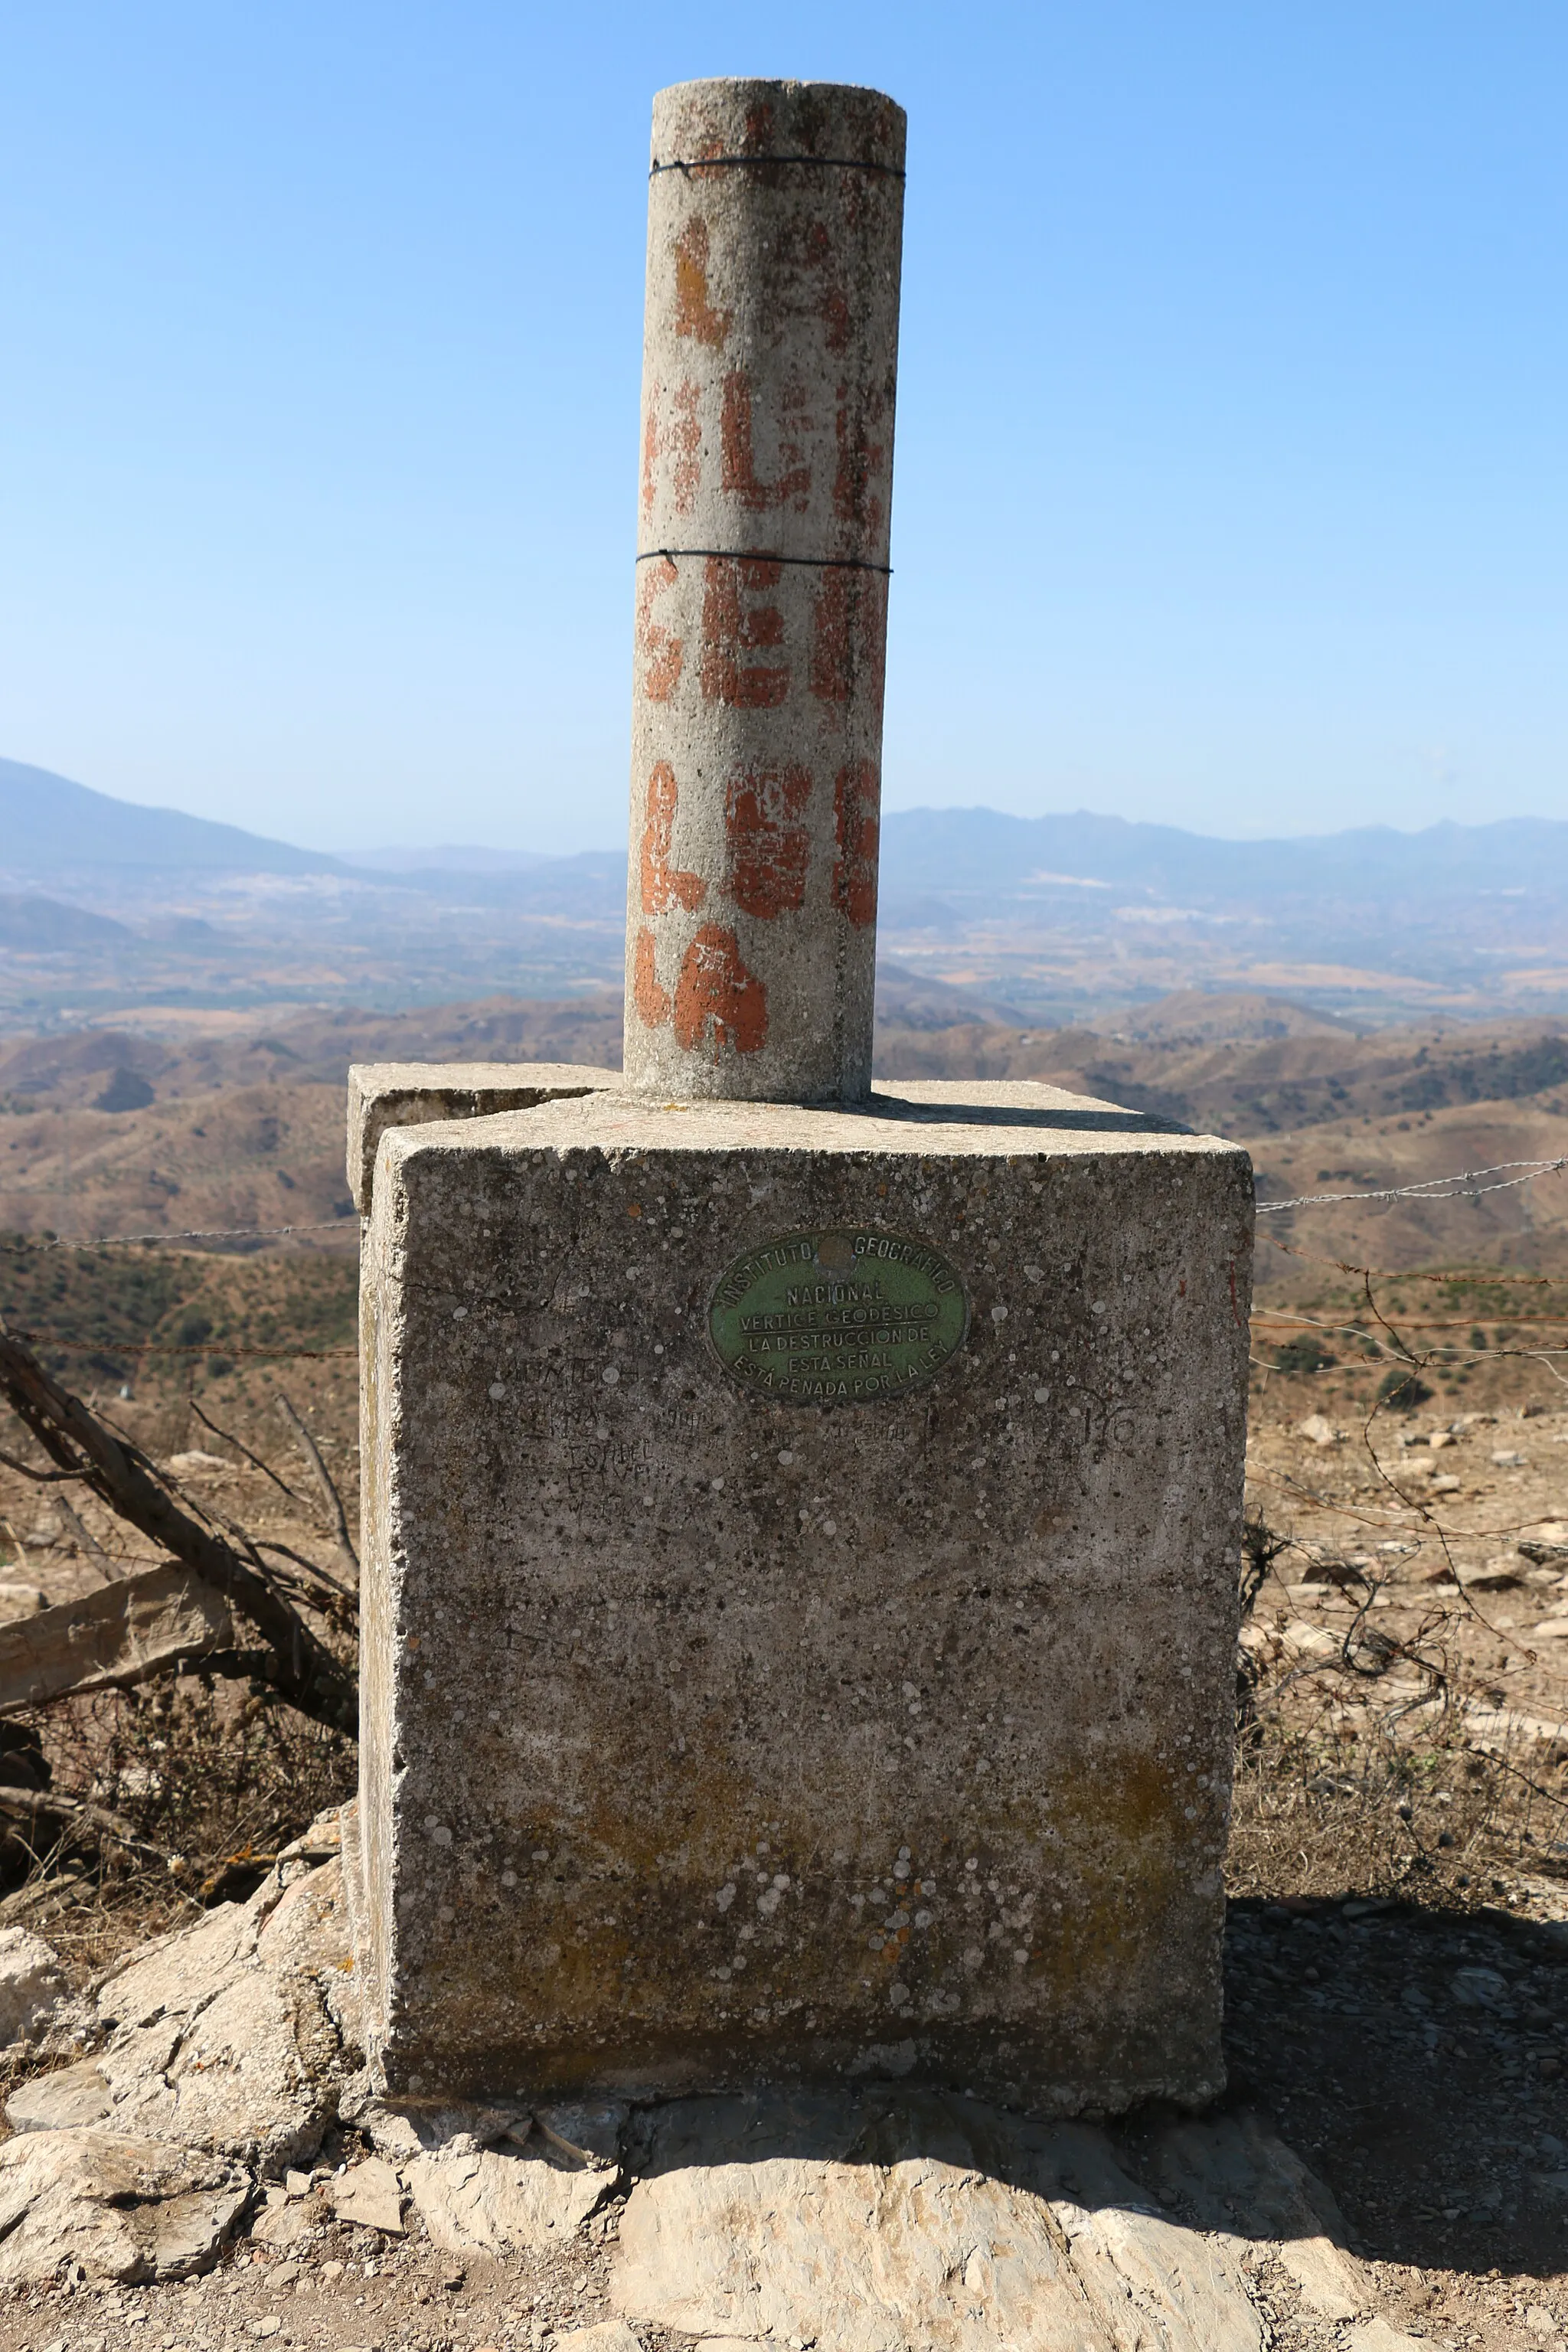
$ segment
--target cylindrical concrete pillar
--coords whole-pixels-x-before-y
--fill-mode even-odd
[[[882,714],[905,132],[904,111],[879,92],[826,84],[729,79],[676,85],[655,99],[649,208],[636,628],[626,1024],[626,1086],[658,1097],[827,1101],[863,1098],[870,1081]]]

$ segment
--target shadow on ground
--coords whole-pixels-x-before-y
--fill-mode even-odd
[[[1568,1923],[1538,1923],[1500,1911],[1457,1914],[1400,1904],[1232,1905],[1226,1951],[1230,2105],[1258,2108],[1334,2191],[1358,2248],[1383,2261],[1490,2276],[1498,2273],[1552,2276],[1568,2268]],[[1135,2159],[1140,2134],[1126,2136]]]

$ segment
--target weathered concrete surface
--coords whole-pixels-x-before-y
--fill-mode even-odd
[[[363,1272],[365,1546],[362,1774],[366,2019],[395,2089],[542,2096],[888,2074],[952,2083],[1060,2115],[1218,2089],[1220,1867],[1226,1819],[1252,1206],[1246,1154],[1045,1087],[923,1085],[855,1114],[767,1105],[657,1108],[611,1094],[384,1139]],[[968,1331],[934,1379],[895,1398],[824,1407],[748,1391],[713,1353],[708,1310],[728,1267],[773,1237],[823,1229],[932,1244],[963,1281]]]
[[[348,1073],[347,1178],[352,1197],[361,1216],[369,1215],[376,1152],[382,1134],[389,1129],[480,1116],[532,1107],[542,1101],[581,1094],[619,1084],[618,1074],[591,1066],[511,1063],[440,1064],[353,1065]]]
[[[26,2129],[0,2151],[0,2284],[47,2286],[62,2272],[93,2281],[171,2279],[210,2267],[246,2223],[258,2246],[305,2253],[335,2217],[394,2238],[505,2263],[616,2243],[611,2298],[623,2315],[577,2331],[577,2340],[617,2347],[669,2330],[711,2352],[762,2352],[792,2340],[860,2352],[1259,2352],[1268,2341],[1316,2341],[1327,2319],[1357,2352],[1421,2352],[1381,2315],[1377,2278],[1347,2250],[1334,2200],[1292,2153],[1248,2115],[1152,2127],[1146,2116],[1123,2138],[1099,2127],[1037,2123],[964,2096],[884,2082],[819,2094],[797,2089],[632,2106],[612,2101],[552,2107],[379,2099],[345,2046],[322,2077],[297,2084],[294,2144],[308,2143],[331,2106],[376,2150],[339,2173],[252,2167],[259,2131],[239,2116],[230,2147],[194,2147],[113,2125]],[[160,1986],[180,2018],[205,2018],[258,1959],[343,1973],[335,1937],[337,1864],[331,1860],[300,1875],[286,1912],[279,1885],[134,1957],[120,1972],[112,2047],[156,2027]],[[187,2341],[188,2310],[166,2322]]]
[[[626,1085],[657,1098],[861,1099],[869,1088],[883,692],[905,135],[903,110],[875,90],[797,82],[709,79],[666,89],[655,99],[649,200],[635,650],[626,1033]]]

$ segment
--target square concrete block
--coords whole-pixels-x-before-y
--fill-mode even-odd
[[[352,1196],[361,1217],[369,1215],[376,1153],[382,1134],[390,1128],[468,1118],[534,1107],[541,1102],[619,1086],[619,1072],[592,1066],[554,1064],[398,1064],[353,1066],[349,1072],[346,1172]]]
[[[367,1996],[380,2063],[396,2090],[570,2095],[890,2074],[948,2083],[1054,2114],[1206,2098],[1220,2087],[1221,1867],[1228,1804],[1252,1222],[1251,1166],[1241,1150],[1042,1086],[918,1084],[851,1112],[760,1104],[647,1105],[611,1092],[383,1136],[363,1275],[365,1527],[361,1909]]]

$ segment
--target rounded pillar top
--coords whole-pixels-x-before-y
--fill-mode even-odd
[[[903,108],[880,91],[854,85],[746,78],[715,78],[674,84],[658,92],[653,102],[651,172],[716,165],[754,168],[767,162],[812,161],[836,169],[850,165],[901,176],[904,169],[907,120]]]

